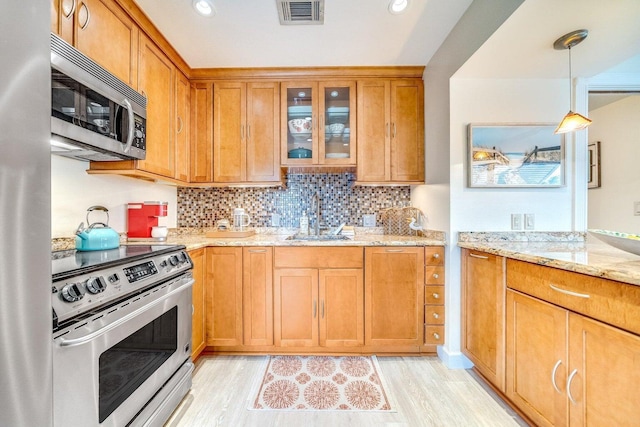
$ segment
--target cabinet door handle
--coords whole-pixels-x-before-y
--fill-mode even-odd
[[[325,304],[323,299],[321,302],[321,318],[324,318],[325,308]]]
[[[558,360],[555,365],[552,371],[551,376],[552,384],[554,388],[558,393],[562,393],[560,389],[558,387],[555,380],[557,370],[562,363],[562,361],[560,360]]]
[[[182,132],[183,128],[183,122],[181,117],[179,116],[176,118],[178,119],[179,127],[177,131],[178,135],[179,134]]]
[[[241,125],[241,140],[244,140],[244,125]]]
[[[268,251],[265,249],[249,249],[248,252],[251,253],[265,253]]]
[[[396,125],[397,124],[393,123],[393,138],[395,139],[397,134],[396,129]]]
[[[558,292],[569,295],[587,299],[591,297],[589,294],[580,293],[560,288],[553,284],[549,284],[550,288]]]
[[[567,382],[567,395],[570,401],[575,405],[578,403],[574,400],[574,399],[571,393],[571,384],[573,379],[577,372],[577,369],[574,369],[569,376]]]
[[[404,252],[404,249],[385,249],[385,252],[394,253],[399,253]]]
[[[251,139],[250,138],[250,125],[247,125],[247,140]]]
[[[83,3],[80,5],[80,9],[84,9],[86,13],[86,18],[85,22],[81,25],[80,24],[80,29],[83,30],[87,27],[90,21],[91,16],[90,11],[89,9],[85,3]]]
[[[484,260],[488,259],[488,256],[484,256],[475,254],[473,253],[469,253],[469,256],[472,257],[480,259],[486,259]]]
[[[317,302],[314,298],[313,305],[313,318],[316,318],[317,310]]]
[[[389,137],[389,123],[386,123],[385,128],[386,126],[386,136]]]
[[[66,7],[65,2],[62,3],[62,8],[65,18],[69,18],[75,11],[76,7],[76,0],[72,0],[70,8]]]

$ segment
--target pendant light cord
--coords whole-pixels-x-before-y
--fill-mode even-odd
[[[569,55],[569,72],[570,92],[570,104],[569,102],[570,107],[569,110],[573,112],[572,97],[572,88],[573,84],[572,79],[572,69],[571,50],[571,46],[568,47]]]

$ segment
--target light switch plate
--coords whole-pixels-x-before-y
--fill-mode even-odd
[[[524,214],[524,229],[527,230],[534,230],[535,226],[535,215],[533,214]]]
[[[522,214],[511,214],[511,229],[514,230],[522,230]]]
[[[366,214],[368,215],[363,215],[363,226],[366,227],[375,227],[376,225],[376,214]]]

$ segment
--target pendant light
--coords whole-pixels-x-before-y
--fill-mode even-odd
[[[569,72],[570,94],[570,108],[568,113],[562,120],[554,132],[556,134],[565,133],[583,129],[590,125],[592,121],[584,116],[571,110],[572,100],[572,90],[573,84],[572,80],[571,59],[571,48],[584,40],[588,34],[588,30],[584,29],[576,30],[564,35],[554,42],[554,49],[559,50],[569,49]]]

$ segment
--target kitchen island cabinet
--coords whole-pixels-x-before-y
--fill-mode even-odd
[[[335,348],[360,346],[364,345],[363,280],[363,257],[361,248],[275,248],[275,300],[274,304],[275,330],[275,344],[279,347],[331,347]]]
[[[505,392],[505,323],[505,258],[497,255],[467,249],[463,249],[461,254],[462,280],[462,351],[474,364],[474,368],[500,391]]]
[[[637,425],[637,408],[635,396],[635,385],[640,379],[640,318],[628,315],[640,308],[640,287],[509,259],[507,265],[506,341],[507,345],[506,396],[539,426],[586,426],[613,425],[628,426]]]
[[[365,252],[365,345],[383,348],[395,348],[399,351],[419,352],[423,341],[424,303],[424,249],[417,247],[366,247]]]

